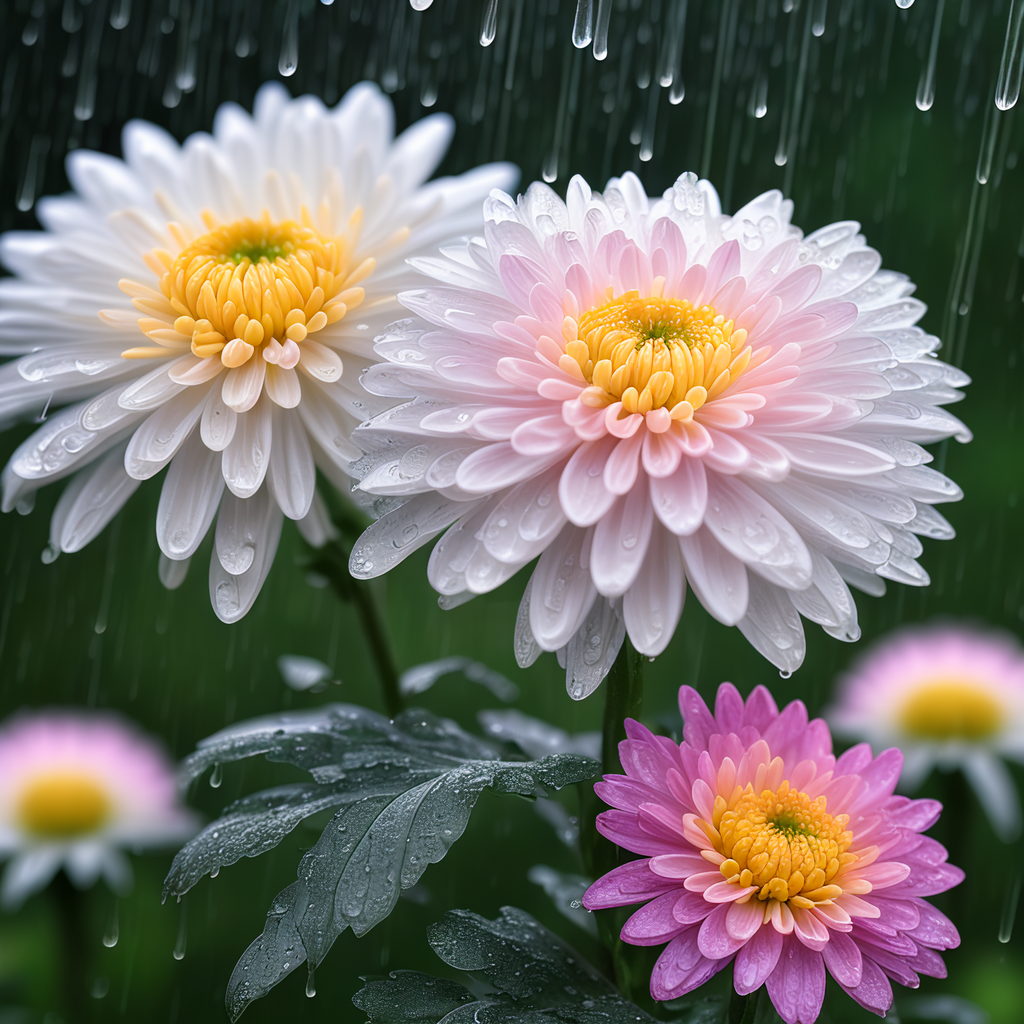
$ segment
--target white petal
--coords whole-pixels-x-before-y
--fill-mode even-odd
[[[595,526],[590,568],[594,583],[600,593],[609,597],[621,596],[630,587],[637,576],[646,554],[654,519],[647,482],[640,479],[630,492],[618,498],[612,507]]]
[[[789,598],[788,592],[750,573],[749,578],[749,598],[747,614],[737,625],[749,642],[766,658],[787,675],[799,668],[803,661],[806,647],[801,619]]]
[[[267,482],[275,499],[287,518],[300,521],[308,513],[313,498],[316,471],[308,438],[300,418],[295,414],[279,410],[274,415],[274,438],[267,477]]]
[[[518,610],[514,633],[514,651],[517,663],[520,668],[526,668],[533,664],[542,653],[542,649],[535,639],[530,626],[530,609],[532,590],[532,576],[524,590]]]
[[[262,484],[267,473],[271,455],[273,435],[272,420],[272,407],[268,400],[264,400],[248,412],[240,417],[232,440],[222,453],[222,472],[228,488],[240,498],[246,498],[256,493]]]
[[[238,413],[243,413],[253,408],[259,399],[262,392],[267,364],[258,352],[240,366],[229,370],[224,379],[222,395],[224,403]]]
[[[251,498],[241,499],[231,495],[225,496],[217,520],[215,535],[215,547],[216,555],[225,571],[233,576],[240,576],[250,570],[256,560],[257,551],[270,514],[270,509],[275,503],[269,489],[263,487]]]
[[[61,551],[72,552],[80,550],[101,532],[139,486],[139,481],[129,476],[124,468],[124,447],[120,446],[79,473],[61,496],[54,513],[51,540]],[[59,521],[59,531],[55,530]]]
[[[565,646],[583,623],[593,603],[597,593],[590,574],[587,556],[592,533],[567,523],[559,536],[541,557],[531,578],[530,628],[535,639],[542,649],[552,651]]]
[[[747,573],[743,563],[731,555],[715,540],[705,526],[694,534],[679,539],[686,577],[697,598],[713,617],[727,625],[736,625],[746,613],[749,593]]]
[[[342,360],[333,349],[307,338],[300,346],[299,368],[309,376],[326,383],[334,383],[341,378],[343,370]]]
[[[595,690],[611,669],[625,637],[626,629],[621,615],[613,606],[613,602],[599,596],[593,603],[587,616],[564,650],[567,691],[572,699],[580,700],[588,696]]]
[[[432,539],[462,516],[470,514],[476,506],[476,502],[456,502],[434,492],[415,496],[399,508],[381,517],[364,532],[353,547],[349,565],[351,574],[358,579],[374,578],[388,571],[417,549]]]
[[[177,383],[170,376],[171,371],[176,365],[176,361],[157,367],[122,390],[118,398],[118,404],[122,409],[132,411],[143,411],[157,408],[185,389],[187,385]],[[188,360],[193,360],[189,355]]]
[[[767,501],[742,482],[713,472],[708,479],[708,501],[704,523],[723,547],[769,581],[789,589],[800,589],[809,585],[811,578],[811,558],[803,540],[787,519]]]
[[[481,539],[488,552],[501,561],[509,563],[521,563],[536,557],[557,535],[566,521],[558,499],[558,487],[561,468],[556,468],[538,477],[526,481],[507,492],[491,512],[481,531]]]
[[[209,385],[189,388],[168,401],[148,417],[135,431],[126,449],[124,462],[127,472],[137,480],[149,479],[161,470],[172,458],[192,432],[202,414]]]
[[[59,870],[63,858],[60,848],[51,846],[33,847],[15,856],[6,867],[0,887],[0,901],[6,910],[12,911],[18,908],[28,896],[45,888]]]
[[[707,500],[707,475],[702,462],[696,458],[683,457],[676,471],[671,476],[662,478],[650,478],[651,499],[655,513],[664,525],[675,534],[682,536],[691,534],[697,530],[703,521]]]
[[[234,436],[237,426],[238,414],[225,403],[222,396],[222,388],[214,385],[207,399],[200,422],[200,430],[203,441],[212,451],[223,451],[230,443]]]
[[[302,397],[301,387],[298,376],[293,368],[284,368],[268,364],[264,383],[268,396],[279,406],[286,409],[291,409],[298,405]]]
[[[823,626],[830,636],[849,642],[859,639],[861,632],[858,624],[856,604],[844,580],[829,560],[812,548],[810,552],[813,566],[811,585],[805,589],[791,592],[790,596],[795,609],[807,618]]]
[[[156,521],[156,535],[161,550],[169,559],[186,559],[193,555],[209,529],[223,493],[224,483],[220,465],[220,456],[206,448],[198,434],[194,432],[171,463],[162,488]]]
[[[268,497],[262,504],[263,521],[252,522],[254,554],[250,568],[239,576],[229,573],[224,569],[216,550],[211,556],[210,577],[210,590],[211,602],[218,617],[227,624],[238,621],[249,611],[256,599],[271,567],[280,537],[283,515],[276,503]],[[222,517],[229,504],[239,500],[227,495],[222,503]],[[237,512],[232,509],[229,514],[235,524],[238,520]]]
[[[1020,801],[1014,781],[1003,761],[989,751],[977,750],[966,757],[963,763],[963,769],[999,838],[1005,843],[1013,843],[1021,833],[1021,818]]]
[[[660,525],[655,525],[644,562],[636,580],[623,597],[623,618],[633,646],[642,654],[651,657],[661,654],[670,642],[682,612],[686,586],[681,553],[676,538]]]

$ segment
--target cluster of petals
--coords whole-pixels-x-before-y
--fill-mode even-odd
[[[19,714],[0,727],[0,857],[9,858],[0,887],[0,900],[9,909],[46,886],[60,869],[81,889],[93,885],[101,875],[116,892],[125,892],[131,885],[133,869],[122,851],[176,844],[192,835],[198,826],[193,814],[179,804],[174,768],[159,743],[115,715],[56,710]]]
[[[1015,636],[952,622],[939,622],[929,625],[904,628],[887,637],[860,658],[840,682],[837,702],[826,714],[834,729],[845,736],[865,740],[876,746],[898,746],[905,756],[900,788],[912,793],[934,769],[963,771],[998,836],[1006,842],[1015,841],[1021,830],[1020,794],[1004,760],[1024,762],[1024,650]]]
[[[801,615],[846,641],[860,636],[850,584],[873,595],[884,592],[886,579],[924,586],[920,537],[949,538],[953,529],[932,505],[962,496],[955,484],[929,467],[925,444],[970,433],[941,406],[959,399],[966,376],[933,356],[940,342],[916,325],[925,310],[905,275],[886,271],[853,222],[831,224],[806,237],[791,223],[792,204],[773,190],[726,217],[710,184],[685,174],[660,199],[649,199],[636,176],[629,173],[595,194],[579,176],[571,181],[565,201],[539,182],[516,201],[495,190],[484,205],[484,236],[444,247],[435,257],[410,261],[432,282],[399,298],[417,317],[394,325],[375,348],[381,360],[362,378],[367,390],[398,404],[360,427],[355,436],[368,453],[360,465],[360,488],[390,500],[353,552],[350,567],[356,577],[375,577],[445,530],[430,559],[428,575],[445,608],[493,589],[539,556],[522,601],[514,644],[524,667],[543,650],[560,652],[572,696],[587,696],[606,674],[627,632],[636,649],[652,657],[666,649],[681,615],[687,584],[715,619],[739,629],[760,652],[785,672],[798,668],[806,651]],[[616,316],[635,326],[611,334]],[[689,342],[661,346],[669,335]]]
[[[374,84],[356,85],[333,110],[309,95],[293,101],[279,83],[260,88],[252,115],[230,102],[218,108],[212,134],[196,133],[180,144],[161,127],[135,120],[123,129],[123,160],[89,151],[73,151],[66,166],[74,193],[40,200],[35,209],[45,231],[7,233],[0,241],[0,258],[14,276],[0,283],[0,353],[18,357],[0,368],[0,426],[31,416],[44,422],[13,455],[3,475],[3,508],[27,512],[42,485],[73,474],[51,519],[50,553],[78,551],[102,530],[142,481],[166,468],[156,525],[164,584],[174,587],[184,579],[189,560],[217,518],[210,574],[211,601],[219,617],[231,622],[248,612],[271,567],[285,516],[313,543],[324,543],[332,529],[314,489],[317,469],[347,491],[349,465],[361,453],[351,442],[352,428],[378,408],[359,385],[359,375],[373,359],[373,339],[398,312],[397,293],[415,280],[405,258],[434,249],[446,236],[479,229],[480,203],[492,187],[512,184],[515,169],[501,164],[426,183],[448,148],[454,124],[446,115],[427,116],[395,139],[393,106]]]
[[[655,735],[631,719],[619,751],[625,775],[607,775],[594,789],[613,809],[598,815],[598,828],[609,840],[641,857],[610,871],[588,889],[583,903],[590,910],[643,903],[622,928],[622,940],[637,945],[666,945],[651,975],[651,996],[662,1001],[686,994],[732,963],[735,991],[747,995],[765,984],[776,1010],[787,1024],[810,1024],[818,1017],[824,995],[827,971],[844,990],[867,1009],[883,1016],[893,1001],[890,979],[915,988],[921,975],[945,977],[940,951],[960,944],[955,927],[924,898],[959,884],[964,873],[947,864],[944,847],[921,833],[935,822],[942,807],[936,802],[893,795],[903,758],[895,748],[873,757],[868,744],[857,745],[836,759],[824,720],[809,721],[803,702],[795,701],[779,712],[767,690],[758,686],[745,703],[731,683],[720,686],[713,715],[695,690],[683,686],[678,697],[685,724],[682,744]],[[838,869],[832,864],[827,887],[808,874],[806,884],[784,852],[770,887],[747,886],[711,839],[709,824],[749,786],[771,798],[792,791],[813,804],[816,815],[846,830]]]

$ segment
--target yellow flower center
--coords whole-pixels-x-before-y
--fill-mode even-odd
[[[41,838],[66,839],[96,831],[107,819],[111,810],[109,798],[104,788],[92,777],[71,770],[57,770],[37,775],[24,788],[17,804],[17,818],[25,830]]]
[[[576,317],[566,316],[563,322],[565,353],[558,362],[562,369],[589,384],[580,395],[584,404],[598,408],[620,401],[625,412],[645,414],[653,409],[668,408],[672,418],[687,421],[704,403],[722,393],[746,367],[751,357],[751,347],[743,348],[747,334],[708,305],[696,307],[686,299],[662,298],[663,279],[657,278],[652,296],[642,297],[634,290],[616,298],[609,287],[607,302]]]
[[[899,712],[899,722],[908,734],[925,739],[948,740],[958,739],[977,740],[989,737],[997,731],[1004,715],[1004,708],[991,692],[979,685],[959,680],[937,680],[918,687],[908,696]]]
[[[349,234],[331,238],[317,232],[304,210],[303,225],[293,221],[273,222],[265,211],[262,220],[244,219],[220,225],[210,212],[203,215],[209,232],[191,240],[181,225],[169,224],[169,232],[181,247],[176,257],[161,249],[148,254],[145,261],[159,278],[160,296],[133,282],[121,281],[122,289],[135,297],[135,306],[160,318],[138,320],[140,327],[159,347],[132,348],[121,354],[128,359],[169,355],[167,349],[189,342],[192,353],[202,359],[219,354],[225,367],[242,366],[260,346],[267,361],[288,366],[298,361],[297,347],[310,335],[337,321],[364,299],[364,290],[356,285],[374,270],[375,261],[370,257],[351,270],[352,238],[358,236],[359,210],[349,224]]]
[[[831,816],[826,809],[826,798],[821,796],[813,800],[805,793],[792,789],[784,780],[777,791],[765,790],[758,795],[749,783],[744,791],[737,787],[729,802],[720,796],[716,799],[712,823],[697,820],[718,852],[727,857],[720,867],[722,877],[743,887],[758,886],[757,899],[773,899],[806,908],[841,895],[841,886],[832,883],[842,867],[856,860],[856,856],[847,852],[852,842],[852,833],[845,830],[849,820],[847,815]]]

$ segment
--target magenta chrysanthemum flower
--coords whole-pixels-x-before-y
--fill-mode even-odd
[[[361,426],[353,435],[370,453],[361,466],[360,488],[382,496],[381,517],[354,548],[350,568],[360,578],[377,576],[450,526],[432,553],[427,574],[446,607],[491,590],[539,558],[522,600],[514,647],[524,667],[544,651],[560,651],[572,697],[586,697],[608,672],[625,635],[648,657],[665,651],[681,614],[687,585],[712,616],[739,629],[764,656],[786,672],[798,669],[806,651],[801,615],[845,641],[859,637],[856,606],[847,584],[880,595],[887,579],[924,586],[920,537],[951,538],[953,530],[932,505],[961,497],[955,483],[925,465],[932,457],[919,445],[970,432],[941,406],[957,400],[967,376],[933,357],[939,341],[915,325],[925,310],[905,275],[885,271],[853,221],[828,225],[806,237],[791,223],[792,203],[773,190],[726,217],[711,184],[686,173],[657,200],[629,173],[599,194],[576,176],[564,200],[538,182],[517,200],[495,190],[485,204],[484,237],[445,247],[438,257],[409,261],[432,280],[399,300],[422,319],[396,325],[376,345],[381,361],[362,377],[368,391],[404,403]]]
[[[944,624],[900,630],[868,653],[842,682],[838,704],[827,715],[836,731],[879,745],[897,745],[905,755],[900,787],[911,793],[934,768],[963,770],[998,835],[1007,843],[1019,836],[1021,824],[1020,798],[1003,758],[1024,762],[1024,653],[1018,640],[1010,635],[974,630],[964,626]]]
[[[645,902],[621,930],[624,941],[638,945],[668,944],[658,960],[650,983],[653,998],[666,1001],[687,993],[731,963],[736,992],[747,995],[765,984],[774,1006],[787,1024],[811,1024],[821,1010],[827,970],[846,992],[871,1011],[883,1015],[893,1002],[889,978],[916,988],[921,974],[944,978],[946,969],[937,951],[957,946],[960,938],[951,922],[923,899],[960,883],[964,872],[946,863],[946,849],[921,833],[938,819],[940,803],[893,795],[903,758],[895,748],[874,757],[866,743],[834,758],[828,726],[820,718],[809,722],[804,704],[795,700],[780,713],[767,689],[757,686],[745,704],[732,684],[721,685],[713,716],[695,690],[682,686],[679,698],[686,728],[680,746],[628,719],[627,737],[618,750],[627,775],[606,776],[594,789],[613,808],[598,816],[598,828],[609,840],[643,857],[611,871],[589,888],[583,903],[590,910]]]
[[[46,711],[15,716],[0,728],[0,858],[9,858],[0,891],[3,904],[10,909],[41,888],[62,868],[80,889],[91,885],[102,875],[116,892],[130,887],[132,868],[122,851],[176,843],[195,832],[196,817],[179,803],[173,766],[159,744],[119,717],[109,714],[85,714],[73,711]]]

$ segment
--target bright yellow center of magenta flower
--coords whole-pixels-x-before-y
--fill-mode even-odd
[[[159,279],[161,298],[130,281],[120,283],[141,311],[157,313],[159,319],[139,319],[139,327],[160,347],[129,349],[121,354],[128,359],[170,355],[166,349],[189,341],[192,353],[201,358],[218,355],[226,367],[242,366],[261,347],[267,361],[293,366],[299,355],[292,347],[293,358],[282,357],[282,347],[299,345],[310,335],[335,322],[364,300],[364,291],[357,283],[373,272],[375,261],[370,257],[351,269],[352,237],[358,237],[358,223],[350,225],[349,235],[326,237],[313,227],[307,214],[303,224],[288,220],[275,223],[265,211],[262,220],[244,219],[220,225],[212,214],[204,213],[208,233],[191,239],[180,225],[169,224],[169,232],[181,248],[176,257],[161,249],[147,255],[147,262]]]
[[[765,790],[758,795],[749,783],[744,791],[737,788],[731,800],[716,798],[712,822],[697,821],[718,852],[727,858],[720,866],[722,877],[743,887],[759,886],[755,896],[761,900],[773,899],[807,909],[817,902],[833,899],[844,891],[832,882],[843,867],[857,859],[847,852],[852,842],[852,833],[845,830],[850,818],[846,815],[831,816],[826,809],[826,798],[821,796],[813,800],[805,793],[793,789],[784,780],[777,791]]]
[[[36,775],[24,788],[17,803],[16,815],[24,829],[40,838],[67,839],[96,831],[107,819],[111,810],[109,798],[104,788],[93,778],[75,771],[57,770]]]
[[[910,735],[924,739],[943,740],[981,740],[997,732],[1005,711],[1000,703],[986,688],[970,682],[955,680],[937,680],[916,687],[907,697],[899,711],[899,721],[905,731]]]
[[[673,419],[688,420],[704,403],[722,393],[750,361],[751,349],[743,346],[747,335],[709,305],[695,306],[686,299],[666,298],[657,293],[644,298],[635,290],[615,298],[609,288],[607,302],[576,317],[566,316],[563,322],[564,356],[558,361],[562,369],[590,385],[580,395],[582,402],[597,409],[621,400],[625,412],[645,414],[653,409],[667,408]],[[659,277],[654,284],[659,294],[664,283]]]

